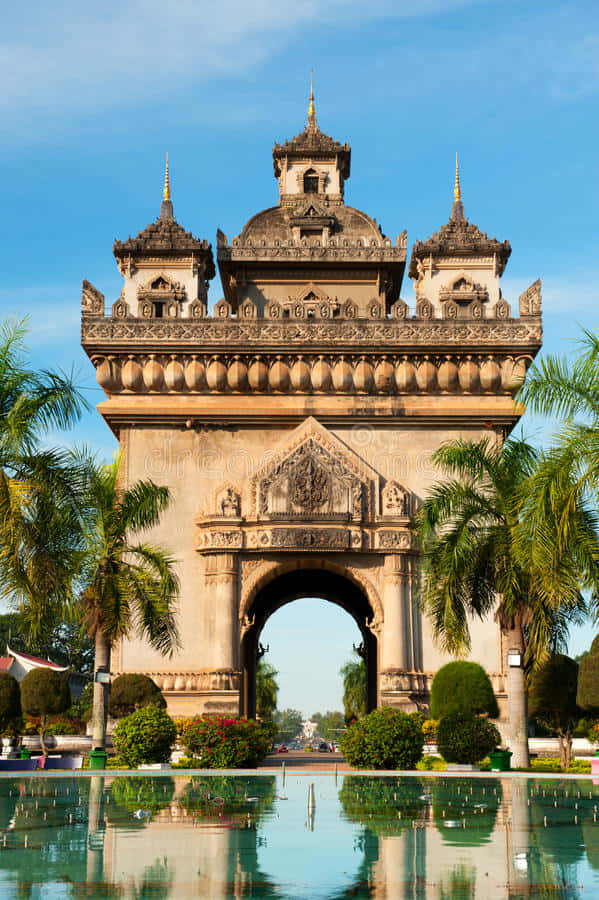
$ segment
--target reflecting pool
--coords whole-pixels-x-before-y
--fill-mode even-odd
[[[0,777],[0,897],[208,898],[215,900],[246,898],[389,898],[434,898],[440,900],[541,897],[574,898],[599,897],[599,788],[589,779],[489,778],[329,776],[170,775],[169,776]],[[309,804],[309,784],[314,784],[313,805]]]

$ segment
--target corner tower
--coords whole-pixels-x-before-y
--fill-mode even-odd
[[[514,396],[541,342],[540,282],[535,282],[520,298],[518,317],[501,294],[498,282],[510,254],[509,244],[489,237],[466,220],[458,182],[449,223],[413,247],[410,274],[417,286],[414,299],[399,296],[407,251],[405,231],[393,245],[370,216],[345,204],[345,185],[350,173],[350,149],[321,132],[311,100],[306,128],[296,138],[275,146],[273,154],[279,193],[278,203],[254,215],[232,242],[218,234],[218,259],[225,295],[207,316],[206,289],[214,270],[210,245],[187,232],[174,220],[168,185],[159,218],[136,236],[113,245],[123,280],[123,291],[105,316],[103,295],[84,281],[82,304],[82,341],[106,395],[99,410],[122,444],[127,482],[149,477],[171,488],[172,502],[152,538],[169,547],[177,559],[181,586],[179,621],[183,647],[168,661],[142,643],[124,640],[114,654],[113,671],[146,672],[161,687],[172,713],[182,715],[217,711],[254,713],[255,670],[262,628],[276,608],[301,596],[320,596],[345,608],[361,629],[368,669],[369,705],[389,704],[409,709],[426,704],[433,673],[445,662],[413,597],[418,558],[410,535],[410,517],[437,477],[430,457],[441,444],[456,437],[501,441],[522,415]],[[472,625],[472,657],[488,669],[501,704],[505,696],[505,649],[493,619]]]

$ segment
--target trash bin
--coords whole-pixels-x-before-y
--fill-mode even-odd
[[[107,752],[99,747],[90,751],[89,760],[89,769],[106,769]]]
[[[31,752],[28,748],[22,747],[20,751],[20,759],[30,759],[31,757]]]
[[[508,750],[496,749],[489,754],[490,763],[492,772],[502,771],[509,771],[511,768],[511,760],[512,752]]]

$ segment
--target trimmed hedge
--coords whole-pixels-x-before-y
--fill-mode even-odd
[[[66,712],[71,704],[71,698],[67,680],[64,674],[51,669],[41,667],[30,670],[25,676],[20,686],[21,704],[23,712],[27,715],[41,718]]]
[[[340,738],[340,749],[349,764],[357,768],[380,769],[414,769],[422,755],[424,741],[421,713],[409,714],[390,707],[383,707],[372,712],[350,725]]]
[[[8,731],[11,735],[17,731],[17,721],[21,714],[21,705],[19,685],[16,679],[7,672],[0,672],[0,733],[4,734]]]
[[[166,703],[160,690],[150,677],[142,674],[120,674],[113,682],[110,690],[108,710],[110,715],[116,718],[127,716],[137,710],[151,705],[166,708]]]
[[[487,719],[466,713],[457,712],[443,717],[440,721],[438,729],[437,746],[439,751],[446,762],[462,764],[477,764],[501,743],[500,735],[494,724]]]
[[[170,759],[171,748],[176,738],[176,728],[174,722],[163,709],[157,706],[149,706],[138,710],[122,719],[118,724],[113,735],[114,748],[118,757],[128,766],[135,767],[141,764],[154,763],[167,763]]]
[[[579,666],[578,674],[577,703],[579,707],[594,714],[599,714],[599,635],[593,641],[589,654],[582,659]]]
[[[498,718],[499,710],[489,677],[483,668],[477,663],[459,660],[445,665],[435,675],[431,689],[430,716],[434,719],[439,719],[446,715],[458,712],[462,712],[477,715],[485,714],[491,718]]]

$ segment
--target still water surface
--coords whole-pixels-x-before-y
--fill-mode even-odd
[[[289,776],[117,776],[0,778],[0,897],[15,898],[209,898],[213,900],[256,898],[339,900],[346,898],[465,900],[472,898],[599,898],[599,788],[590,780],[410,777],[324,776]],[[314,808],[308,808],[308,784],[314,783]]]

